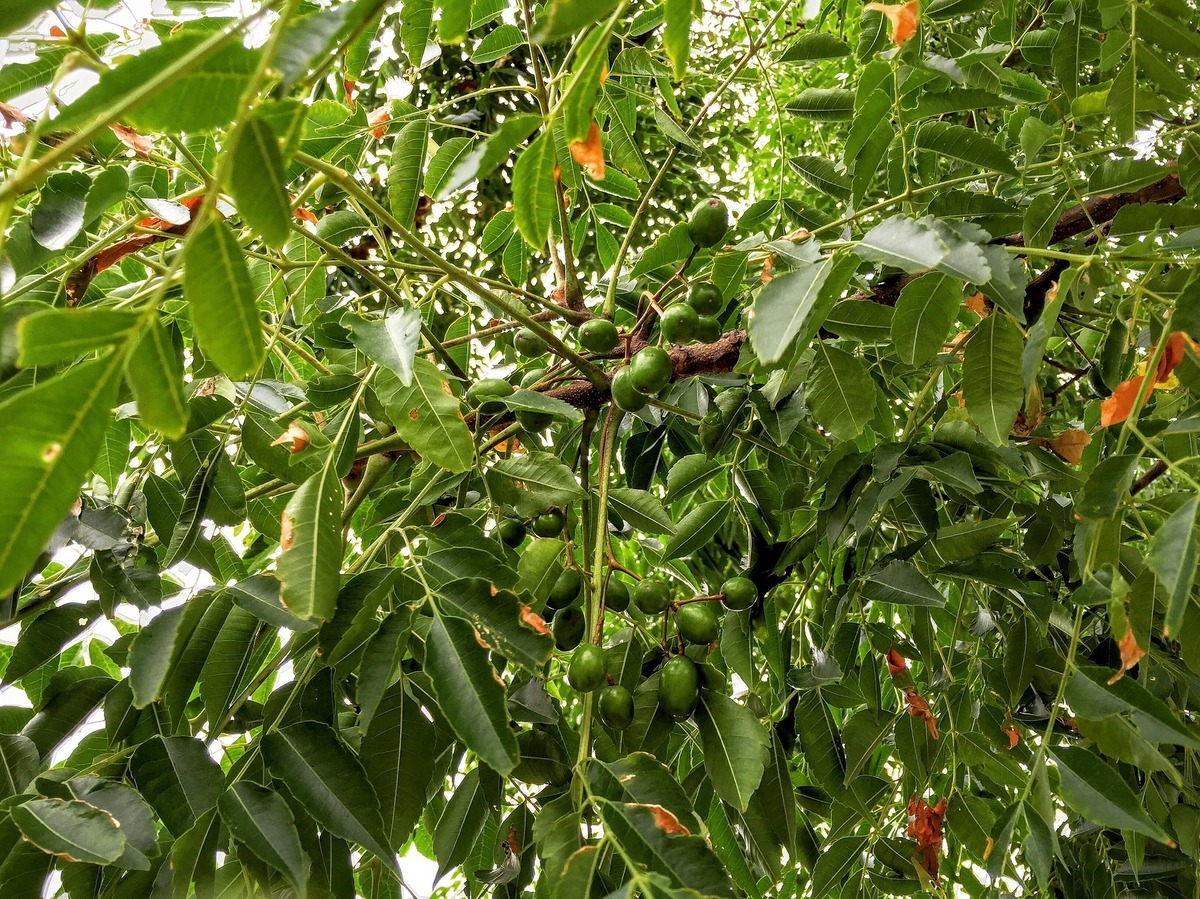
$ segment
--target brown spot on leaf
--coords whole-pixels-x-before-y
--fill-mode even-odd
[[[295,536],[295,529],[294,522],[290,514],[285,510],[281,516],[281,522],[280,545],[281,549],[285,551],[291,548],[294,542]]]
[[[660,805],[652,804],[643,804],[632,806],[647,809],[652,813],[655,825],[669,835],[679,834],[688,836],[691,832],[681,823],[675,815]]]
[[[56,441],[46,445],[42,451],[41,458],[44,464],[50,465],[57,461],[63,450],[63,445]]]
[[[520,606],[520,611],[522,622],[539,634],[548,636],[552,633],[547,626],[543,618],[531,610],[530,607],[522,603]]]
[[[448,397],[453,398],[454,395],[451,386],[447,380],[441,380],[440,387],[443,393]]]

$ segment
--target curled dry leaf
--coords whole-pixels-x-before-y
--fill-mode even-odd
[[[902,46],[915,35],[918,26],[919,8],[919,0],[911,0],[903,4],[887,4],[872,2],[865,5],[863,10],[874,10],[880,12],[888,19],[892,29],[892,41],[897,47]]]
[[[974,313],[981,319],[988,317],[990,313],[990,304],[986,296],[981,292],[977,292],[966,299],[964,303],[968,310]]]
[[[678,834],[683,835],[689,835],[690,831],[683,825],[674,814],[660,805],[652,804],[632,806],[648,809],[653,815],[655,825],[668,835]]]
[[[1132,628],[1128,628],[1118,642],[1118,646],[1121,658],[1121,668],[1114,676],[1109,679],[1108,684],[1113,685],[1123,677],[1125,673],[1135,667],[1146,654],[1146,650],[1138,644]]]
[[[1009,750],[1014,749],[1018,744],[1020,740],[1020,732],[1016,726],[1010,722],[1002,729],[1009,742]]]
[[[948,808],[948,800],[943,799],[931,808],[925,800],[913,796],[910,800],[908,806],[909,821],[907,829],[908,836],[917,842],[916,860],[929,875],[934,884],[938,883],[939,856],[944,838],[943,820]]]
[[[1145,373],[1143,364],[1142,372],[1120,383],[1110,396],[1101,402],[1101,426],[1106,427],[1124,422],[1131,412],[1141,389]],[[1189,347],[1195,352],[1199,347],[1185,332],[1177,331],[1169,335],[1157,365],[1150,392],[1159,387],[1172,390],[1178,383],[1173,374],[1174,370],[1183,359],[1186,351]]]
[[[310,440],[308,434],[298,421],[292,421],[284,432],[272,442],[270,446],[287,446],[289,453],[294,454],[301,452],[309,445]]]
[[[148,158],[154,147],[153,141],[150,137],[140,134],[132,128],[119,123],[113,123],[109,125],[110,129],[120,142],[133,151],[137,155],[143,158]]]
[[[894,647],[889,649],[885,657],[888,669],[889,675],[894,678],[908,673],[909,669],[906,659],[897,652]]]
[[[583,141],[575,141],[570,144],[571,154],[576,163],[583,167],[588,174],[593,180],[602,181],[605,177],[605,163],[603,147],[599,125],[593,120],[587,138]]]
[[[391,121],[391,113],[389,108],[385,106],[371,112],[368,116],[367,120],[369,125],[372,126],[370,132],[374,139],[381,140],[386,136],[388,123]]]
[[[1047,441],[1048,447],[1057,455],[1069,464],[1076,465],[1081,464],[1083,451],[1091,443],[1091,437],[1087,432],[1079,429],[1069,429]]]
[[[923,718],[929,731],[931,738],[935,740],[939,739],[935,716],[927,702],[920,695],[915,687],[907,687],[904,692],[904,697],[908,712],[911,717]]]

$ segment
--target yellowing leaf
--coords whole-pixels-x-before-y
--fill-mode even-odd
[[[1069,429],[1050,439],[1047,443],[1053,452],[1065,461],[1073,465],[1081,464],[1083,451],[1091,442],[1090,435],[1085,431],[1074,429]]]

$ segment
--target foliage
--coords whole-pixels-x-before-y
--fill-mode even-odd
[[[825,4],[492,0],[277,0],[232,6],[169,0],[170,12],[115,34],[102,9],[76,20],[41,0],[19,0],[0,15],[18,59],[0,69],[0,111],[9,127],[0,154],[0,618],[5,705],[0,706],[0,895],[88,897],[397,896],[418,852],[466,895],[798,897],[909,895],[1195,896],[1200,842],[1197,546],[1200,248],[1197,9],[1188,0]]]

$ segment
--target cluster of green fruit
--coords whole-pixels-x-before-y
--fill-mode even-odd
[[[566,569],[555,584],[546,605],[556,608],[552,626],[556,644],[561,651],[574,650],[567,668],[567,682],[579,693],[591,693],[598,690],[597,709],[602,723],[615,730],[622,730],[631,724],[634,716],[634,699],[627,687],[611,683],[605,651],[595,643],[582,641],[584,623],[576,602],[582,594],[582,576],[573,569]],[[721,633],[716,605],[719,600],[731,611],[744,611],[754,604],[758,596],[756,586],[748,578],[736,577],[727,580],[718,596],[672,601],[671,590],[665,582],[652,578],[641,579],[631,590],[623,581],[611,577],[606,592],[605,608],[612,611],[625,612],[631,602],[643,614],[649,616],[672,612],[681,642],[704,647],[716,641]],[[681,653],[667,660],[659,671],[658,703],[664,712],[677,721],[693,713],[699,698],[700,672],[693,659]]]
[[[685,297],[667,306],[660,316],[659,326],[662,339],[673,346],[697,341],[710,344],[721,337],[721,327],[717,317],[724,305],[724,297],[717,286],[707,281],[694,281]],[[634,355],[629,364],[618,369],[612,380],[612,396],[618,407],[627,412],[639,412],[674,376],[674,364],[668,352],[660,346],[647,346]],[[688,221],[688,234],[697,247],[713,247],[723,240],[730,226],[726,204],[717,197],[703,201],[695,207]],[[585,351],[601,356],[613,353],[622,337],[614,322],[604,318],[595,318],[580,324],[577,333],[578,345]],[[503,379],[487,378],[474,383],[467,391],[467,400],[485,417],[505,412],[504,400],[516,389]],[[549,350],[546,341],[532,329],[522,327],[514,333],[513,344],[519,354],[528,358],[540,358]],[[552,419],[545,413],[523,410],[516,413],[517,421],[528,431],[539,432],[548,427]],[[531,387],[545,376],[545,369],[534,369],[522,378],[521,387]]]

